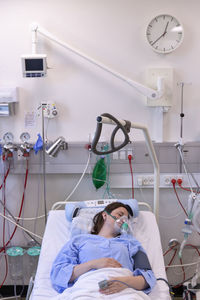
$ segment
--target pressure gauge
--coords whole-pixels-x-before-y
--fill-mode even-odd
[[[27,132],[23,132],[20,136],[21,141],[25,143],[26,141],[27,143],[30,138],[30,134]]]
[[[3,139],[6,144],[11,143],[13,143],[14,137],[12,133],[10,132],[8,132],[4,134]]]

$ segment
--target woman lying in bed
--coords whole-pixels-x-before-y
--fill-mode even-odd
[[[110,204],[101,212],[96,215],[93,220],[94,225],[91,234],[85,234],[77,235],[68,242],[61,250],[53,264],[51,272],[51,278],[52,284],[55,290],[61,293],[67,288],[72,286],[82,274],[92,271],[104,268],[125,268],[133,272],[128,276],[122,276],[109,278],[104,288],[100,288],[99,292],[106,295],[117,293],[127,288],[127,285],[137,290],[142,291],[147,294],[151,291],[155,284],[156,280],[150,265],[146,254],[140,243],[132,236],[128,234],[120,234],[120,230],[124,221],[116,222],[123,216],[129,217],[128,218],[134,214],[129,206],[119,202],[115,202]]]

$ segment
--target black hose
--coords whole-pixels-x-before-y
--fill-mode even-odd
[[[128,144],[130,141],[128,133],[130,132],[131,122],[125,120],[125,126],[122,125],[115,117],[108,113],[104,113],[99,117],[97,117],[97,126],[94,138],[91,145],[91,149],[95,154],[100,155],[105,154],[109,154],[119,150]],[[102,129],[101,117],[106,117],[116,123],[116,126],[113,131],[111,135],[110,144],[110,150],[106,151],[98,151],[96,148],[99,141]],[[118,146],[115,147],[115,141],[114,143],[115,136],[119,129],[121,129],[124,135],[124,139],[123,143]]]

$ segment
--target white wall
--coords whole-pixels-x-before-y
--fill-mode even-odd
[[[41,101],[51,101],[56,103],[59,113],[58,118],[50,121],[48,128],[48,138],[53,139],[62,134],[69,141],[87,141],[94,131],[96,126],[96,116],[106,111],[121,119],[128,119],[134,122],[146,124],[151,134],[152,128],[153,109],[146,106],[146,99],[131,87],[101,70],[61,47],[39,35],[38,40],[38,52],[47,53],[49,66],[48,77],[41,79],[27,79],[22,77],[20,55],[31,52],[31,35],[30,26],[32,22],[37,22],[58,38],[134,80],[145,84],[145,73],[148,67],[173,67],[174,74],[173,106],[164,118],[164,141],[178,141],[180,134],[180,87],[177,87],[177,82],[193,83],[184,88],[184,109],[185,113],[183,135],[185,141],[200,141],[199,127],[199,55],[200,44],[199,33],[200,21],[199,16],[200,2],[196,0],[177,0],[173,1],[153,0],[57,0],[37,0],[33,1],[21,0],[0,0],[0,86],[6,86],[19,87],[19,102],[16,115],[8,118],[0,118],[0,139],[6,132],[11,131],[14,135],[16,143],[23,131],[28,130],[32,141],[36,141],[37,133],[41,131],[41,116],[36,116],[36,126],[25,130],[25,113],[34,111],[38,113],[37,109]],[[164,56],[157,54],[150,49],[145,38],[145,30],[150,20],[155,16],[162,13],[171,14],[179,19],[183,24],[185,32],[184,42],[175,52]],[[55,200],[61,200],[69,193],[79,177],[54,175],[47,177],[48,210]],[[8,186],[8,195],[12,195],[12,203],[8,196],[9,206],[16,212],[18,211],[12,206],[20,200],[23,184],[23,176],[11,176]],[[25,215],[30,216],[34,208],[33,202],[37,189],[41,194],[41,186],[39,189],[37,175],[29,178]],[[96,192],[87,178],[73,199],[80,199],[83,194],[85,199],[93,197],[97,198],[102,194]],[[161,213],[166,211],[166,205],[169,210],[174,210],[172,191],[161,192]],[[162,221],[160,225],[162,232],[162,240],[165,249],[173,231],[168,222]],[[137,140],[142,140],[143,136],[135,130],[130,136]],[[27,241],[18,233],[14,242],[23,244]],[[36,230],[38,234],[42,234],[44,227],[41,220]],[[130,196],[130,191],[115,191],[118,196],[123,195]],[[152,200],[152,190],[144,191],[146,197]],[[173,277],[175,282],[182,278],[180,274]],[[166,197],[170,199],[170,208],[165,201]],[[183,223],[179,222],[178,233]],[[39,207],[42,214],[42,200]],[[53,189],[52,181],[57,188]],[[32,230],[33,226],[27,224]]]
[[[1,29],[0,27],[1,39],[0,86],[16,86],[20,88],[19,106],[16,116],[6,119],[0,119],[0,138],[7,130],[12,130],[17,141],[24,128],[24,116],[27,111],[36,110],[41,101],[55,101],[59,110],[59,116],[57,120],[51,122],[49,130],[52,137],[56,137],[58,131],[69,141],[87,140],[89,133],[94,133],[96,116],[104,112],[109,112],[119,118],[126,118],[135,122],[144,123],[151,133],[153,110],[145,105],[147,100],[131,87],[122,82],[52,42],[40,36],[38,38],[38,51],[48,54],[48,63],[51,68],[48,73],[48,77],[44,79],[30,79],[22,78],[20,56],[25,53],[31,53],[31,38],[30,23],[37,22],[58,38],[125,75],[141,83],[145,83],[145,73],[148,67],[172,67],[175,71],[173,108],[165,115],[164,141],[177,141],[180,135],[180,88],[175,85],[178,81],[192,82],[192,86],[185,86],[184,97],[184,110],[186,115],[184,121],[184,140],[199,140],[198,119],[198,112],[196,108],[199,102],[198,76],[199,72],[198,61],[200,44],[198,36],[199,20],[198,16],[199,2],[194,0],[190,1],[180,0],[166,2],[161,0],[146,1],[122,0],[100,1],[96,0],[74,1],[39,1],[1,0],[0,5]],[[162,13],[168,13],[174,15],[183,23],[185,31],[184,43],[173,53],[164,56],[154,53],[146,43],[145,32],[148,22],[155,16]],[[33,141],[41,128],[41,121],[38,116],[36,128],[29,129]],[[141,135],[136,132],[133,138],[142,139]],[[89,110],[89,118],[87,114]]]

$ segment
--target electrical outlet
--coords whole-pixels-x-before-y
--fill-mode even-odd
[[[127,158],[126,155],[126,151],[124,150],[120,150],[119,152],[119,156],[120,160],[125,160]]]
[[[118,160],[119,159],[118,152],[119,151],[116,151],[112,153],[112,156],[113,160]]]
[[[148,176],[138,176],[137,181],[138,185],[141,186],[153,186],[154,184],[154,176],[146,175]]]

